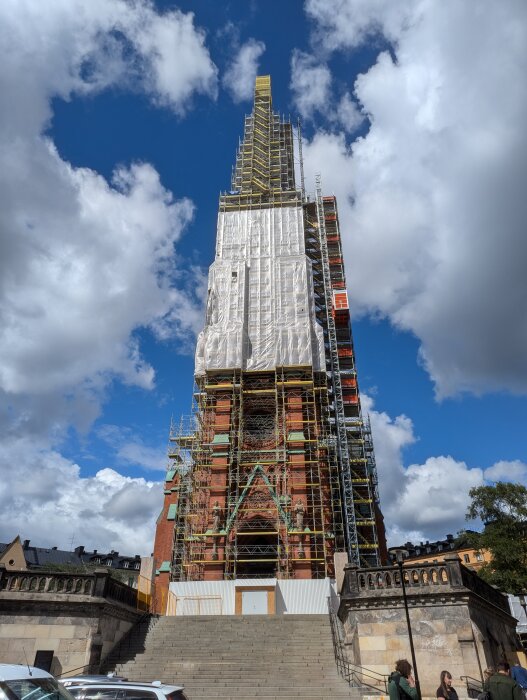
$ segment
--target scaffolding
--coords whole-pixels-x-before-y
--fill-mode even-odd
[[[334,554],[346,551],[350,561],[362,566],[380,565],[377,513],[378,500],[376,467],[369,421],[363,417],[357,380],[339,224],[335,197],[323,197],[318,178],[314,202],[295,186],[292,126],[273,111],[269,76],[257,78],[253,113],[245,118],[244,135],[237,152],[230,192],[220,195],[220,213],[242,211],[231,216],[239,228],[243,219],[253,219],[263,226],[263,219],[249,210],[290,207],[295,214],[274,211],[288,272],[296,259],[305,256],[304,297],[296,296],[289,306],[310,306],[306,317],[317,331],[302,337],[302,324],[293,327],[295,349],[304,337],[319,346],[311,355],[287,355],[264,368],[247,370],[244,353],[216,351],[224,339],[213,336],[214,361],[242,366],[214,369],[214,362],[205,361],[196,370],[193,415],[171,426],[167,481],[168,519],[174,523],[170,578],[178,581],[266,577],[293,578],[322,578],[334,576]],[[231,293],[245,278],[244,243],[217,244],[219,291],[211,302],[211,319],[230,293],[233,328],[250,305],[251,293],[259,293],[260,278]],[[239,332],[230,348],[252,341]],[[268,357],[277,357],[269,340]],[[259,330],[251,329],[253,347]],[[265,289],[261,296],[267,301],[271,290]],[[301,160],[301,137],[299,125],[299,154]],[[306,356],[317,360],[305,365]],[[257,251],[254,268],[261,262]],[[279,366],[280,362],[304,362]],[[292,231],[298,236],[293,247]]]
[[[181,468],[190,459],[193,469],[183,469],[180,491],[182,500],[175,525],[172,572],[174,580],[203,580],[208,567],[222,567],[225,579],[273,576],[292,578],[297,567],[308,568],[309,578],[323,578],[332,574],[336,523],[339,539],[344,535],[337,519],[341,509],[338,471],[328,417],[329,400],[325,374],[306,366],[276,368],[273,372],[211,372],[196,382],[196,418],[173,427],[171,438],[172,454]],[[221,526],[215,529],[211,519],[216,501],[222,503]]]

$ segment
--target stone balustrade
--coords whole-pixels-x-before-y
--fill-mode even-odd
[[[8,571],[2,568],[0,570],[0,592],[4,593],[61,595],[98,597],[118,602],[136,608],[138,591],[111,577],[106,569],[96,570],[92,573],[80,574],[75,573],[36,571]]]
[[[444,562],[438,563],[424,563],[403,566],[404,583],[409,597],[417,595],[421,596],[441,592],[459,591],[464,588],[489,602],[507,613],[510,613],[507,596],[501,593],[482,579],[474,572],[464,567],[456,554],[446,555]],[[402,595],[401,576],[399,567],[395,566],[361,569],[348,563],[345,567],[342,598],[369,598],[373,595],[381,598]]]

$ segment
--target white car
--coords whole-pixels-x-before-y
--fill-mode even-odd
[[[83,685],[73,685],[68,688],[68,692],[72,695],[75,700],[187,700],[183,692],[185,686],[179,685],[166,685],[157,680],[151,683],[115,682],[107,681],[98,683],[90,683]]]
[[[52,675],[38,668],[24,665],[6,664],[0,664],[0,700],[72,700],[72,696]]]
[[[115,683],[128,680],[127,678],[110,673],[106,675],[96,675],[74,676],[56,679],[65,687],[68,688],[71,686],[84,685],[96,683]]]

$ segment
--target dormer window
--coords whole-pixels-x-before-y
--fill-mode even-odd
[[[127,568],[128,569],[130,565],[130,562],[128,561],[124,561],[123,564],[123,568]]]
[[[112,566],[113,562],[114,561],[110,558],[106,560],[106,565],[108,566]]]
[[[134,564],[134,568],[137,570],[141,569],[140,568],[140,564],[141,563],[137,562]]]

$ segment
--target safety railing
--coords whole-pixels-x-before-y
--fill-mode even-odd
[[[464,681],[466,686],[467,694],[468,698],[477,698],[479,694],[483,692],[483,682],[479,679],[474,678],[469,676],[460,676],[460,680]]]
[[[342,628],[340,621],[332,605],[331,599],[329,596],[327,599],[335,659],[339,674],[353,687],[370,689],[379,692],[388,693],[388,676],[350,662],[347,658],[344,647]]]

